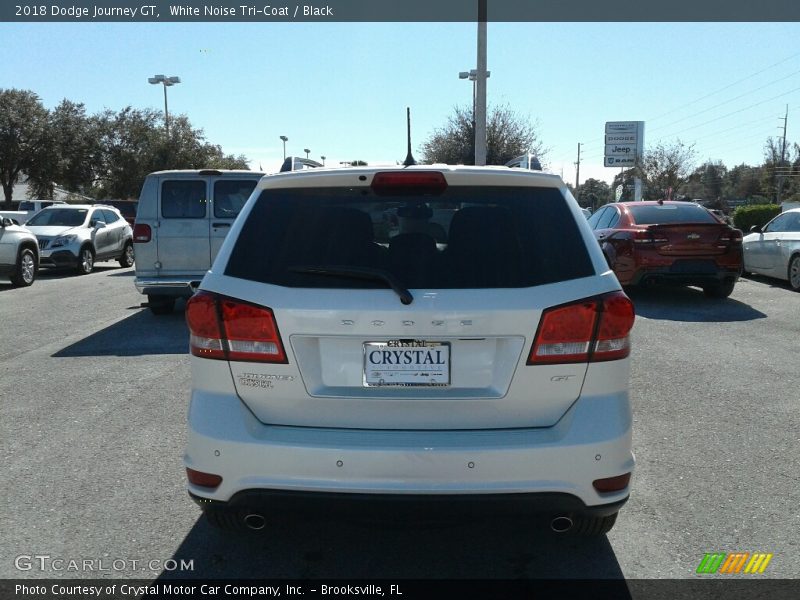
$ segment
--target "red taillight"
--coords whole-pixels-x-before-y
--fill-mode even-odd
[[[190,333],[190,350],[193,355],[205,358],[240,361],[283,363],[287,362],[274,315],[270,309],[213,294],[208,292],[200,291],[190,298],[186,307],[186,318]]]
[[[133,230],[133,239],[134,243],[146,243],[151,241],[152,232],[150,226],[146,224],[136,223]]]
[[[633,326],[635,318],[634,307],[629,298],[622,291],[602,296],[599,302],[603,306],[591,359],[594,362],[613,360],[624,358],[630,354],[630,346],[629,333]]]
[[[432,194],[440,194],[449,186],[442,172],[435,171],[387,171],[375,173],[370,187],[379,195],[398,195],[411,193]]]
[[[615,360],[627,357],[630,351],[629,334],[634,322],[634,312],[632,303],[623,292],[615,292],[549,309],[544,311],[528,360],[527,364],[556,364]]]
[[[593,483],[593,487],[600,493],[608,493],[621,491],[628,487],[631,477],[631,473],[627,473],[619,476],[595,480]]]
[[[187,475],[189,482],[194,485],[211,488],[216,488],[222,483],[222,477],[218,475],[197,471],[193,469],[186,468]]]
[[[529,359],[528,364],[539,363],[553,363],[586,362],[596,327],[597,314],[597,300],[589,300],[584,302],[546,310],[543,315],[533,346]]]
[[[220,326],[216,295],[201,291],[192,296],[187,303],[185,312],[187,323],[190,333],[190,350],[193,355],[205,358],[220,359],[225,359],[225,346]]]

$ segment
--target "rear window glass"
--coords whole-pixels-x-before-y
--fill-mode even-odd
[[[706,209],[694,204],[677,204],[627,206],[634,222],[642,225],[680,223],[719,223]]]
[[[166,181],[162,183],[161,198],[161,213],[164,218],[204,218],[206,214],[206,182],[202,180],[189,180],[185,181]]]
[[[376,196],[369,188],[327,188],[263,190],[242,228],[226,268],[226,274],[243,279],[291,287],[316,288],[365,288],[386,287],[382,282],[369,279],[294,272],[293,268],[331,266],[379,269],[395,276],[407,288],[492,288],[527,287],[589,276],[595,273],[577,224],[564,198],[557,189],[521,187],[450,187],[439,196]]]
[[[214,182],[214,216],[220,218],[235,218],[239,213],[257,184],[257,180],[235,180],[227,179]]]

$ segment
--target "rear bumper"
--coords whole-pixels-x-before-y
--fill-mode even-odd
[[[592,487],[592,481],[632,472],[635,462],[631,450],[631,414],[627,392],[580,398],[554,426],[548,428],[456,431],[419,431],[331,429],[266,425],[257,420],[235,395],[194,390],[190,406],[187,449],[184,462],[190,469],[222,476],[222,482],[215,490],[189,484],[189,493],[205,501],[237,503],[250,498],[270,500],[286,497],[282,492],[310,494],[347,494],[349,498],[406,496],[436,502],[435,495],[444,498],[473,496],[479,502],[539,504],[546,510],[581,510],[624,502],[630,490],[600,494]]]
[[[299,512],[360,518],[369,517],[388,517],[395,519],[423,514],[427,518],[460,518],[487,515],[517,516],[532,515],[579,515],[603,517],[616,513],[627,502],[628,497],[606,504],[587,506],[578,498],[570,494],[552,493],[489,494],[477,495],[444,495],[359,494],[271,490],[248,490],[236,494],[228,502],[212,500],[190,493],[190,497],[205,511],[224,510],[228,509],[272,514]]]
[[[661,283],[679,285],[692,285],[701,286],[733,280],[735,282],[741,274],[741,264],[730,266],[724,266],[718,265],[711,267],[693,269],[690,261],[684,264],[677,262],[669,265],[641,268],[634,274],[629,283],[631,285],[640,285],[650,283]]]
[[[193,295],[202,280],[202,276],[198,277],[166,277],[160,278],[146,277],[136,277],[135,282],[136,289],[141,293],[147,295],[162,295],[178,297],[189,297]]]

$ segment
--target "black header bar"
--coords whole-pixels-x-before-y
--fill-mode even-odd
[[[0,5],[0,21],[9,22],[476,22],[478,13],[478,0],[241,0],[175,1],[153,0],[120,1],[54,0],[35,2],[4,0]],[[604,2],[600,0],[487,0],[487,19],[491,22],[773,22],[800,21],[800,2],[796,0],[668,0],[657,1],[649,0]]]

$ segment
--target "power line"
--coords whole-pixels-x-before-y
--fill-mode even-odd
[[[800,56],[800,52],[799,52],[777,62],[763,69],[745,77],[701,97],[691,101],[672,110],[655,117],[649,119],[649,121],[653,121],[678,111],[686,107],[694,104],[741,83],[794,58]]]
[[[697,112],[692,115],[687,116],[662,126],[651,129],[651,133],[654,130],[660,130],[708,112],[714,109],[749,95],[794,76],[800,73],[800,69],[780,79],[771,82],[753,90],[751,90],[740,95]]]
[[[785,96],[794,92],[800,91],[800,87],[798,87],[781,94],[732,112],[690,127],[671,134],[670,136],[675,136],[685,132],[720,120],[761,105],[771,101]],[[659,141],[669,136],[663,136],[656,139]]]

